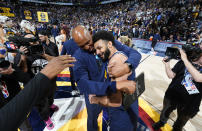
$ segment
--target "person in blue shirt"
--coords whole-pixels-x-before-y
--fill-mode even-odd
[[[54,38],[54,42],[56,43],[55,37],[59,35],[59,30],[57,26],[55,25],[53,25],[53,27],[51,31],[51,33]]]
[[[106,106],[104,110],[107,113],[108,117],[109,125],[110,131],[123,131],[121,130],[134,131],[137,127],[136,128],[137,119],[137,115],[135,114],[138,110],[138,103],[136,100],[133,105],[132,103],[131,109],[127,109],[126,111],[122,105],[122,92],[118,91],[115,93],[110,93],[106,96],[101,96],[103,97],[97,96],[89,97],[90,101],[90,103],[99,104]],[[105,31],[100,31],[93,36],[93,40],[94,46],[96,50],[96,54],[105,62],[106,62],[105,67],[105,76],[104,74],[105,81],[115,81],[130,80],[134,80],[135,75],[134,74],[134,70],[130,71],[132,72],[127,73],[120,77],[115,78],[111,77],[107,74],[107,69],[110,64],[114,62],[116,63],[114,67],[113,66],[112,71],[117,68],[121,67],[127,59],[127,57],[124,52],[119,51],[114,47],[115,41],[112,33]]]
[[[156,42],[161,40],[161,38],[159,32],[157,31],[153,36],[151,47],[151,51],[155,53],[156,55],[155,49],[154,51],[155,45],[158,43]]]
[[[103,76],[102,78],[104,71],[103,72],[104,64],[97,59],[96,60],[96,56],[94,53],[94,49],[92,41],[92,37],[86,28],[82,26],[78,26],[74,28],[72,32],[72,36],[74,40],[80,48],[75,52],[73,56],[75,57],[77,61],[74,66],[73,69],[76,83],[77,81],[77,86],[80,91],[80,92],[84,93],[87,108],[88,118],[87,123],[87,127],[88,131],[97,131],[98,129],[97,119],[100,112],[101,112],[102,108],[100,105],[90,104],[88,99],[88,95],[91,94],[101,95],[105,95],[109,92],[123,91],[130,94],[134,93],[135,89],[135,82],[133,81],[128,80],[122,81],[105,81],[104,83]],[[124,45],[117,41],[115,41],[115,47],[119,50],[124,52],[128,57],[128,59],[122,67],[117,69],[112,72],[109,71],[109,75],[114,75],[110,77],[118,77],[129,72],[137,67],[141,58],[141,55],[135,50]],[[113,67],[113,64],[110,66]]]
[[[76,51],[79,47],[77,44],[73,39],[71,39],[69,40],[65,42],[64,41],[63,47],[61,53],[61,55],[66,55],[67,54],[73,56]],[[73,68],[70,67],[69,69],[70,71],[70,78],[72,90],[76,90],[75,82],[74,79]]]
[[[77,44],[78,43],[74,43],[76,42],[72,39],[69,40],[65,42],[64,43],[61,53],[61,55],[66,55],[64,54],[72,55],[73,56],[75,52],[79,47]]]

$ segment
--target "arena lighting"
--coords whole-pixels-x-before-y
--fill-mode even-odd
[[[72,0],[72,2],[59,2],[52,0],[18,0],[21,2],[30,2],[34,3],[47,4],[63,5],[83,5],[98,4],[110,4],[108,3],[118,2],[122,0],[109,0],[98,2],[97,0],[89,2],[75,2]]]
[[[102,4],[106,4],[116,2],[122,1],[120,0],[107,0],[109,1],[104,1],[100,3]]]
[[[20,0],[20,2],[31,2],[36,3],[47,4],[47,2],[46,1],[34,0]]]

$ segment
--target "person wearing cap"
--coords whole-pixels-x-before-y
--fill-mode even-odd
[[[43,31],[43,30],[38,33],[39,37],[40,40],[44,50],[44,54],[30,54],[26,55],[26,59],[28,70],[27,72],[31,75],[32,78],[47,64],[49,60],[53,59],[54,57],[58,56],[58,49],[56,45],[49,40],[46,31]],[[44,94],[45,97],[38,102],[37,102],[35,106],[39,113],[41,117],[41,118],[46,124],[47,129],[49,129],[49,130],[54,128],[54,125],[50,117],[50,110],[55,111],[57,111],[59,108],[55,105],[53,104],[54,100],[54,95],[56,88],[56,83],[52,83],[50,90],[47,91],[46,94]],[[29,42],[30,45],[38,45],[41,43],[38,41],[34,41],[36,42]],[[27,38],[32,38],[35,36],[32,34],[28,34],[23,37]],[[28,50],[27,49],[26,47],[22,46],[20,47],[23,48],[23,53],[26,54]],[[34,122],[34,118],[30,120]]]
[[[53,90],[49,90],[47,93],[46,97],[36,104],[36,106],[42,119],[46,124],[47,129],[49,129],[50,130],[54,128],[54,125],[50,117],[50,108],[52,111],[56,111],[60,108],[54,104],[53,105],[54,100],[54,96],[56,88],[56,85],[57,84],[53,83],[51,89]],[[48,35],[46,30],[40,30],[42,31],[38,32],[39,38],[42,45],[45,53],[42,55],[45,59],[50,60],[54,57],[58,56],[59,54],[58,50],[57,45],[49,40]]]
[[[38,35],[42,45],[43,45],[45,54],[52,56],[58,56],[59,55],[58,48],[55,43],[51,42],[48,37],[47,31],[45,30],[41,30],[43,31],[38,32]]]

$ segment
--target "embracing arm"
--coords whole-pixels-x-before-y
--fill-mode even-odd
[[[109,82],[98,82],[94,80],[94,81],[89,79],[89,73],[87,67],[83,61],[82,63],[82,57],[76,57],[77,61],[75,64],[75,65],[73,68],[74,75],[75,77],[75,81],[76,81],[78,86],[77,86],[81,92],[89,94],[104,95],[106,95],[107,92],[116,93],[117,90],[126,92],[126,93],[130,94],[134,93],[135,88],[135,84],[134,81],[124,80],[126,81],[121,81],[115,82],[117,81]]]
[[[168,78],[173,79],[176,75],[172,70],[170,66],[169,60],[168,62],[166,62],[164,61],[168,58],[165,57],[162,61],[165,65],[166,75],[167,73]]]
[[[76,63],[75,64],[74,68],[73,66],[74,77],[75,75],[75,80],[78,86],[77,86],[81,92],[89,94],[103,95],[107,95],[106,94],[109,88],[110,90],[111,88],[111,92],[116,92],[116,82],[100,82],[94,81],[89,79],[87,67],[80,61],[82,60],[78,58]],[[107,87],[112,87],[110,88]]]
[[[117,41],[115,41],[115,46],[117,50],[122,51],[128,56],[128,60],[126,62],[130,63],[131,64],[133,69],[136,69],[139,64],[139,63],[141,59],[141,54],[137,51],[132,48],[128,47],[129,46],[124,45]]]
[[[119,90],[117,93],[113,93],[109,95],[100,97],[98,96],[89,95],[89,100],[91,104],[99,104],[106,107],[120,107],[122,104],[122,94]]]
[[[141,54],[137,51],[131,48],[126,46],[127,45],[122,45],[120,42],[116,41],[115,40],[115,45],[116,49],[125,53],[128,57],[127,61],[121,66],[123,67],[116,68],[116,69],[112,71],[113,66],[116,66],[116,62],[112,63],[108,65],[108,72],[110,77],[118,77],[122,76],[127,73],[128,73],[132,70],[135,70],[139,64],[139,63],[141,59]]]

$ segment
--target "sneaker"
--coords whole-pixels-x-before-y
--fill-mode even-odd
[[[152,55],[156,55],[158,53],[155,51],[150,51],[149,54]]]
[[[51,110],[55,112],[59,110],[59,107],[54,104],[53,103],[50,107]]]
[[[54,125],[51,119],[50,120],[50,116],[46,122],[45,120],[46,126],[46,127],[48,130],[52,130],[54,127]]]
[[[152,126],[154,130],[158,130],[165,125],[164,124],[162,121],[160,121],[158,122],[153,124]]]
[[[158,53],[155,51],[154,50],[153,55],[156,55]]]

